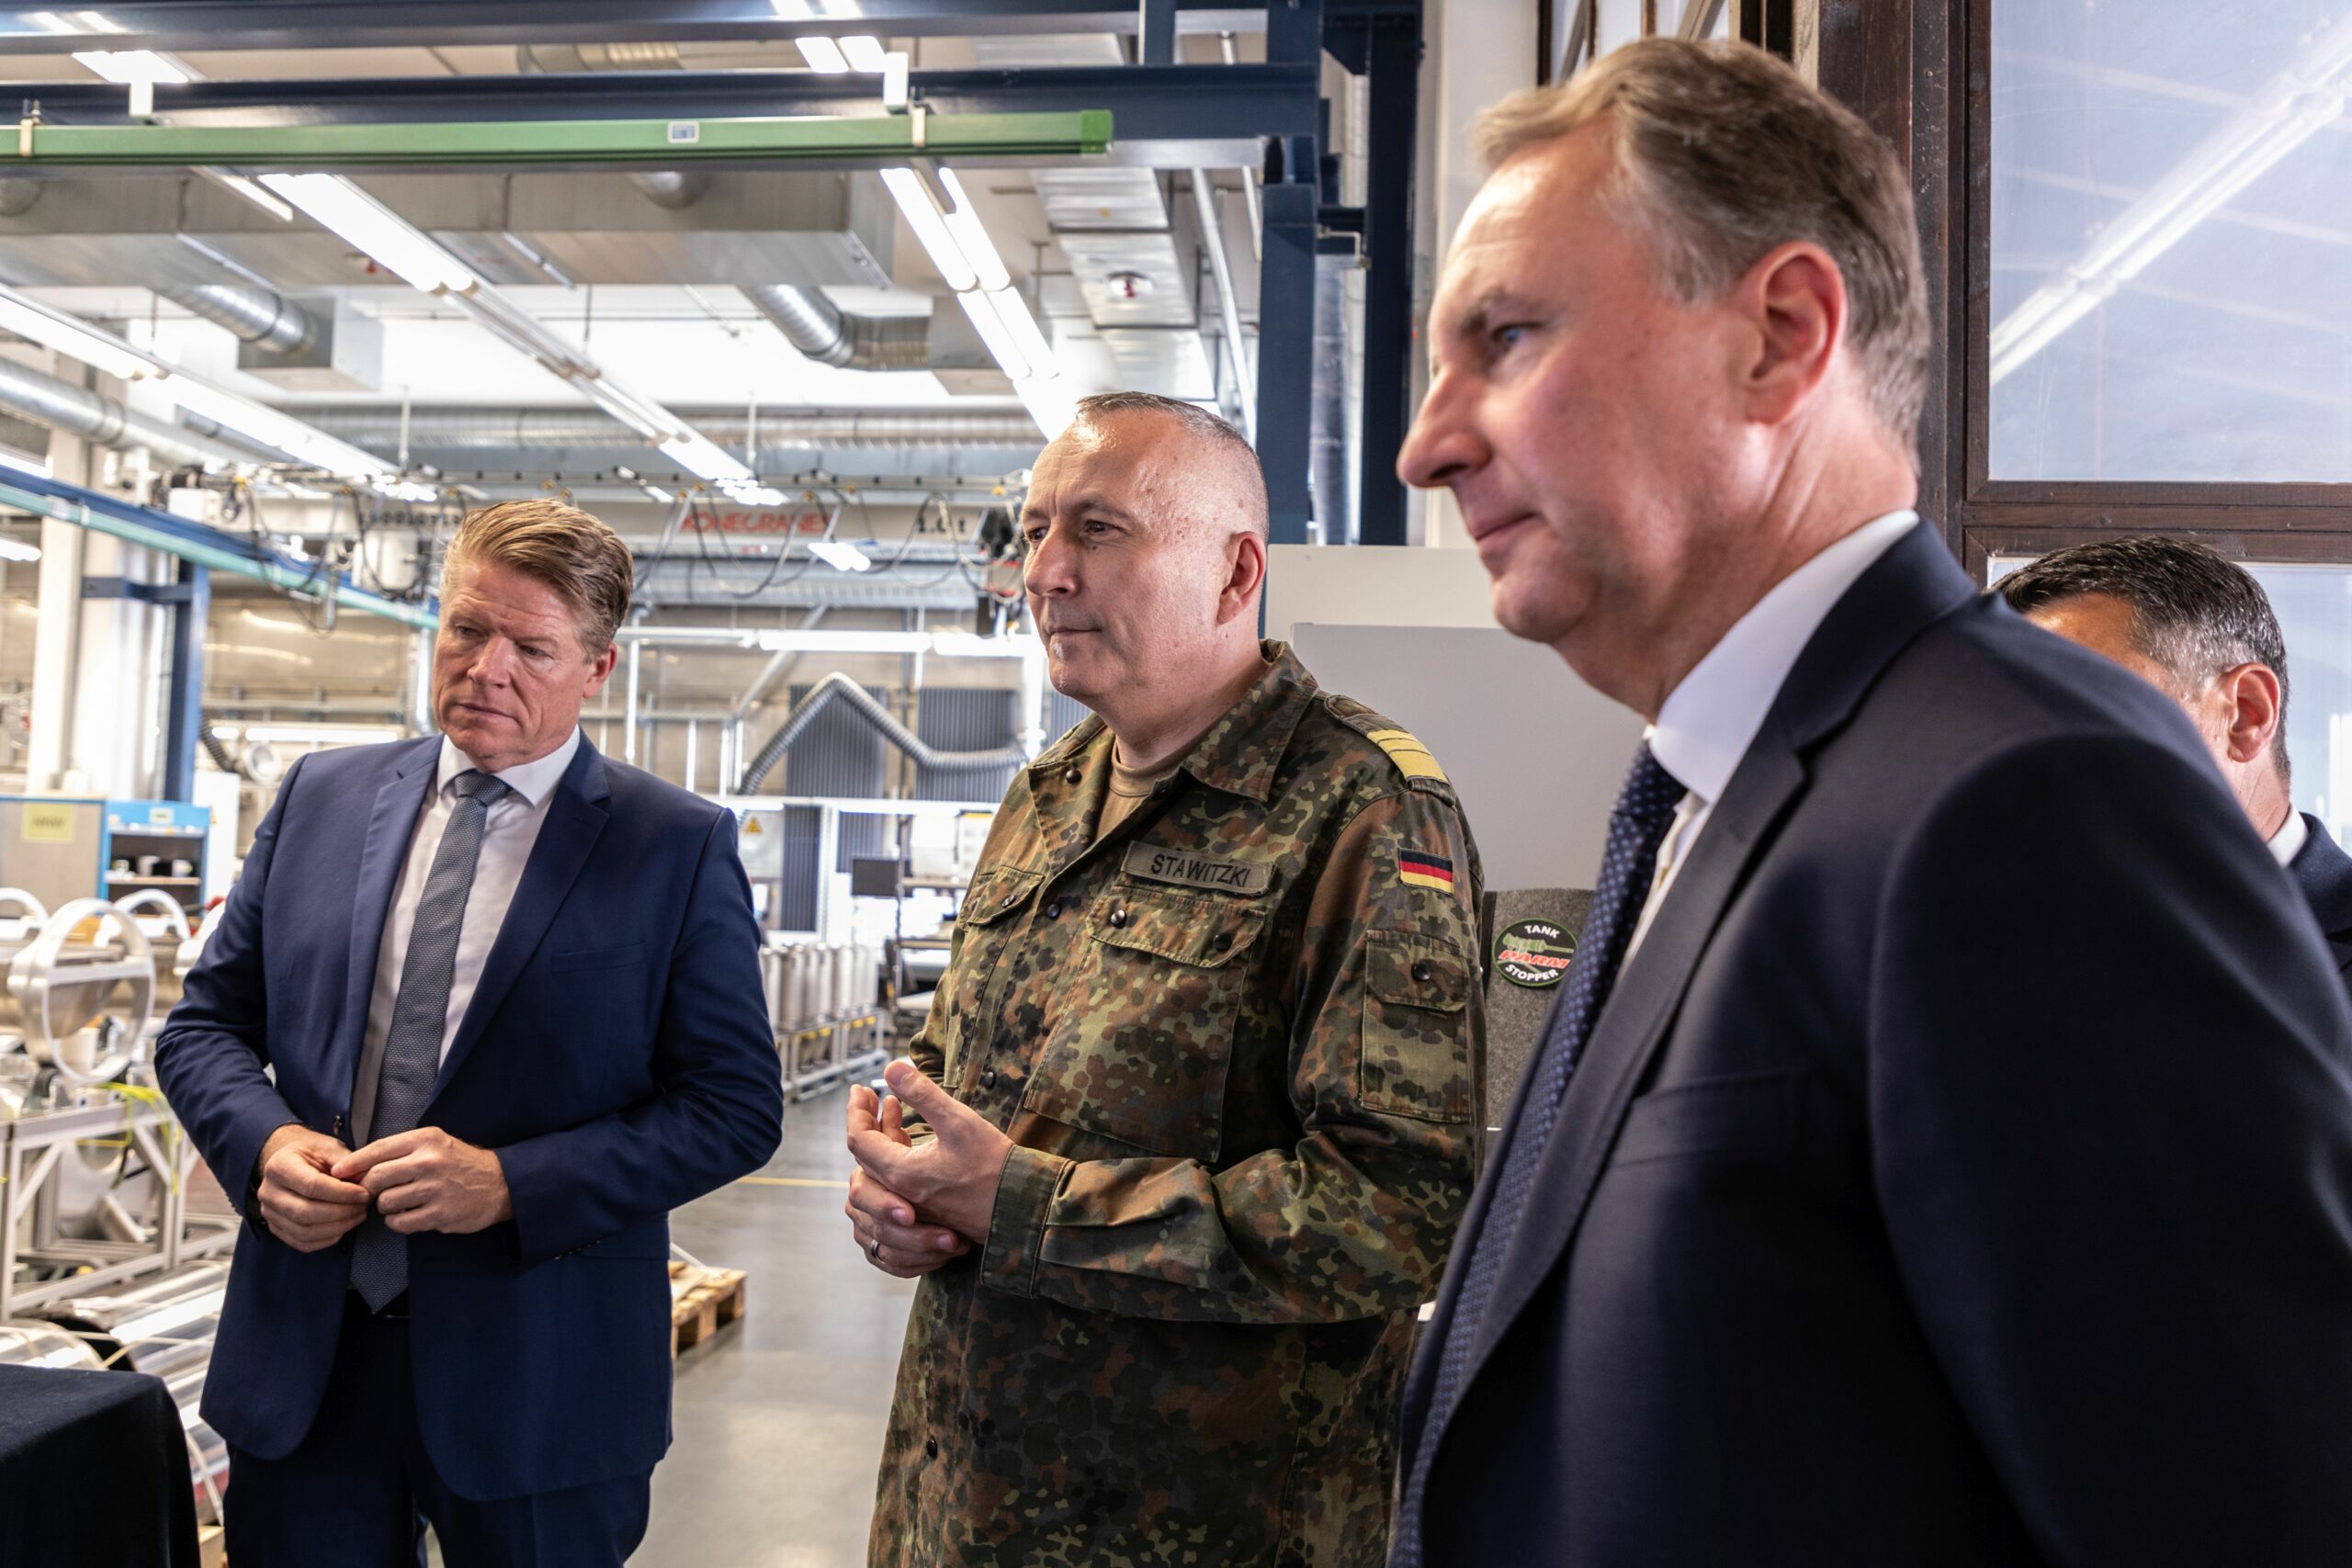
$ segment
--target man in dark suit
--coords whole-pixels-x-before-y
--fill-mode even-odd
[[[2204,545],[2182,539],[2145,536],[2087,543],[2053,551],[2001,578],[1995,588],[2007,603],[2041,626],[2120,663],[2172,698],[2187,714],[2251,824],[2301,888],[2348,983],[2352,981],[2352,861],[2316,818],[2294,810],[2285,724],[2290,685],[2284,639],[2268,598],[2253,576]]]
[[[209,1165],[245,1213],[201,1408],[232,1452],[227,1549],[239,1568],[414,1565],[428,1519],[450,1566],[620,1563],[645,1533],[651,1470],[669,1444],[668,1211],[763,1164],[780,1137],[781,1085],[757,968],[757,932],[729,812],[596,752],[578,730],[580,707],[609,678],[633,570],[627,547],[595,518],[545,500],[473,513],[449,546],[432,680],[441,737],[310,755],[289,772],[157,1049],[162,1087]]]
[[[2352,1015],[2320,938],[2176,709],[2143,682],[1984,600],[1910,502],[1928,329],[1904,169],[1863,125],[1758,51],[1658,40],[1621,48],[1568,85],[1508,100],[1481,128],[1493,174],[1465,217],[1432,310],[1433,381],[1399,468],[1414,483],[1450,486],[1492,577],[1498,618],[1655,722],[1620,797],[1580,949],[1464,1225],[1406,1394],[1394,1564],[1982,1566],[1987,1564],[2340,1564],[2352,1534]]]

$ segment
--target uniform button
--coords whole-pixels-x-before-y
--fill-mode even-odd
[[[992,1417],[983,1417],[978,1427],[981,1438],[993,1438],[996,1431],[996,1424]]]
[[[980,1077],[980,1085],[985,1089],[993,1089],[998,1079],[997,1070],[992,1067],[986,1068]]]
[[[1044,910],[1046,917],[1050,920],[1057,919],[1061,911],[1061,906],[1058,900],[1048,904]]]
[[[1071,766],[1065,771],[1063,777],[1066,784],[1076,784],[1081,781],[1082,773],[1077,766]]]
[[[939,1456],[940,1447],[936,1437],[926,1438],[925,1449],[926,1457],[930,1459],[935,1459]]]
[[[1212,939],[1212,946],[1215,950],[1222,952],[1231,948],[1233,939],[1230,933],[1219,931]]]
[[[1115,928],[1123,928],[1127,922],[1127,912],[1122,908],[1113,909],[1109,919],[1111,924]]]
[[[1411,978],[1418,983],[1426,984],[1433,978],[1433,969],[1426,961],[1414,963],[1410,971]]]

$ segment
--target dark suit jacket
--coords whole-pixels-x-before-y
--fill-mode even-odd
[[[730,813],[632,768],[606,761],[583,739],[555,795],[422,1122],[500,1155],[515,1217],[473,1235],[420,1235],[410,1239],[410,1309],[417,1420],[440,1475],[460,1496],[492,1498],[565,1488],[651,1469],[669,1443],[668,1210],[762,1165],[780,1139],[781,1074],[763,1000],[756,930]],[[163,1089],[226,1190],[242,1195],[266,1136],[289,1120],[329,1133],[347,1117],[382,931],[399,870],[437,769],[438,738],[309,755],[289,772],[157,1049]],[[317,1413],[336,1348],[350,1263],[344,1247],[302,1255],[250,1224],[240,1236],[203,1404],[205,1419],[235,1447],[272,1460],[294,1450]]]
[[[2301,890],[2329,943],[2340,974],[2352,985],[2352,860],[2318,820],[2307,814],[2302,814],[2309,836],[2290,864],[2290,873]]]
[[[2175,706],[2145,683],[1980,597],[1926,525],[1860,578],[1810,641],[1617,986],[1572,1081],[1433,1469],[1424,1532],[1430,1564],[1543,1563],[1548,1568],[1984,1568],[1991,1564],[2343,1564],[2352,1550],[2352,1014],[2320,937]],[[1432,1364],[1492,1181],[1475,1200],[1406,1402],[1405,1462],[1425,1440]]]

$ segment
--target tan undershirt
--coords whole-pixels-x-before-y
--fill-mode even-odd
[[[1098,820],[1095,839],[1099,843],[1148,800],[1156,786],[1178,770],[1185,752],[1152,773],[1142,773],[1123,765],[1114,748],[1111,771],[1106,784],[1104,801]]]

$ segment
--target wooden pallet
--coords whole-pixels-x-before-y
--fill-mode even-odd
[[[202,1525],[198,1529],[200,1568],[221,1568],[225,1562],[223,1533],[221,1527],[215,1525]]]
[[[746,1303],[745,1274],[740,1269],[699,1269],[675,1260],[670,1264],[673,1307],[671,1345],[673,1356],[710,1337],[721,1326],[742,1317]]]

